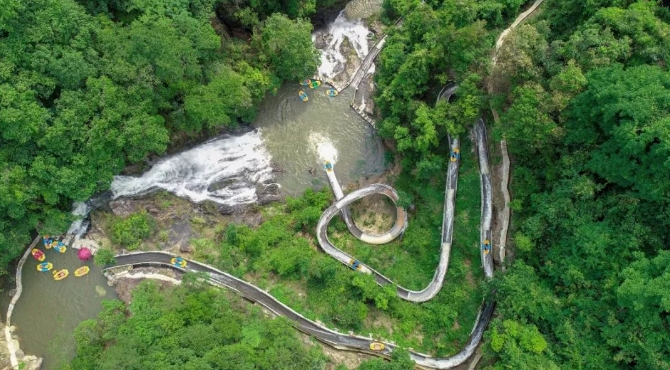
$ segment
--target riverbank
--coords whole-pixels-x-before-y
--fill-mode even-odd
[[[42,240],[41,236],[37,236],[30,245],[22,256],[17,265],[15,278],[16,288],[11,289],[9,293],[11,298],[5,318],[4,329],[4,335],[0,335],[0,365],[4,369],[10,369],[15,368],[29,370],[37,370],[41,368],[43,360],[37,356],[31,355],[26,355],[20,346],[19,338],[16,332],[16,327],[11,324],[11,319],[14,308],[23,291],[22,276],[23,265],[30,254],[30,251]]]

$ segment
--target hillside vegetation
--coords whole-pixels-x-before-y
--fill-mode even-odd
[[[670,369],[668,237],[670,189],[670,74],[667,69],[670,52],[670,14],[667,7],[653,1],[570,1],[546,0],[532,20],[512,31],[499,53],[496,70],[489,70],[493,40],[505,23],[491,14],[510,17],[519,11],[520,2],[498,2],[492,14],[489,2],[468,2],[469,6],[459,6],[453,1],[385,1],[386,17],[404,16],[404,26],[391,31],[376,78],[380,90],[376,100],[383,116],[379,134],[395,141],[405,169],[410,169],[418,182],[428,180],[443,170],[447,155],[446,135],[462,135],[484,108],[493,107],[501,112],[500,123],[494,126],[494,138],[506,138],[513,163],[512,184],[514,220],[511,236],[517,259],[496,280],[497,316],[487,333],[486,361],[494,368],[533,369],[570,368],[625,369]],[[450,79],[460,84],[455,102],[434,104],[436,93]],[[487,97],[482,91],[490,83],[495,93]]]

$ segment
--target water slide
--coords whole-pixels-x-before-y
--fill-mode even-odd
[[[201,272],[207,274],[208,280],[213,285],[228,288],[245,298],[261,305],[275,314],[286,317],[292,321],[297,329],[337,349],[353,351],[388,357],[397,346],[385,342],[385,349],[381,351],[370,351],[370,344],[377,341],[367,337],[340,333],[308,319],[282,303],[260,288],[215,268],[195,261],[189,261],[184,270],[169,263],[174,255],[164,252],[137,252],[129,254],[117,255],[116,260],[117,266],[158,266],[171,267],[182,271]],[[410,291],[398,286],[398,295],[406,299],[418,302],[424,301],[426,296],[434,296],[440,289],[447,270],[452,233],[454,198],[456,187],[458,161],[451,162],[448,170],[446,187],[441,256],[434,278],[427,288],[419,292]],[[347,205],[356,200],[371,194],[383,194],[397,202],[398,196],[394,189],[385,184],[374,184],[344,195],[333,174],[328,176],[338,200],[324,212],[317,226],[317,236],[321,247],[335,258],[348,265],[351,257],[333,246],[328,240],[326,232],[328,222],[339,213],[348,214]],[[411,359],[421,367],[436,369],[450,369],[463,363],[470,357],[481,340],[484,331],[492,315],[494,306],[494,302],[485,302],[481,307],[469,339],[463,349],[453,356],[445,358],[437,358],[415,351],[410,351]],[[481,242],[491,234],[491,188],[486,140],[486,131],[483,120],[479,119],[474,129],[480,166],[480,177],[482,182],[481,223]],[[361,239],[366,235],[374,241],[379,241],[401,234],[407,224],[407,215],[401,207],[397,207],[398,218],[390,231],[380,236],[371,236],[359,230]],[[493,267],[492,254],[481,252],[485,276],[489,279],[493,277]],[[394,284],[389,279],[361,263],[360,271],[374,274],[378,284]],[[458,139],[451,139],[451,149],[458,148]]]

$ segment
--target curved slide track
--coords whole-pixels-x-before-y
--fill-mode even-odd
[[[399,195],[393,188],[384,184],[373,184],[352,192],[344,196],[331,164],[325,168],[327,176],[336,198],[336,202],[323,213],[316,227],[317,239],[322,249],[331,256],[344,264],[361,272],[374,275],[376,282],[381,285],[394,284],[391,280],[367,265],[335,247],[330,241],[327,234],[327,227],[334,216],[341,213],[350,232],[359,239],[370,244],[384,244],[393,240],[405,230],[407,225],[407,213],[402,207],[396,207],[397,213],[396,222],[388,232],[380,235],[367,234],[358,228],[351,218],[348,205],[357,200],[372,194],[382,194],[388,197],[396,204]],[[450,160],[447,172],[441,250],[439,263],[432,280],[427,287],[420,291],[414,291],[400,286],[396,288],[398,296],[403,299],[414,302],[424,302],[433,298],[441,289],[448,266],[452,240],[453,230],[454,203],[457,184],[459,161],[451,162]],[[459,149],[458,139],[452,139],[451,144],[451,151]]]

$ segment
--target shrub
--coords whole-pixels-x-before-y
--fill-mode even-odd
[[[144,212],[131,214],[128,218],[118,220],[112,223],[112,232],[111,239],[115,244],[123,246],[131,250],[136,249],[142,241],[149,237],[156,227],[155,220],[150,216]]]
[[[115,264],[115,258],[114,253],[112,250],[108,249],[99,249],[97,253],[95,254],[94,259],[95,264],[99,266],[104,266],[111,265]]]

